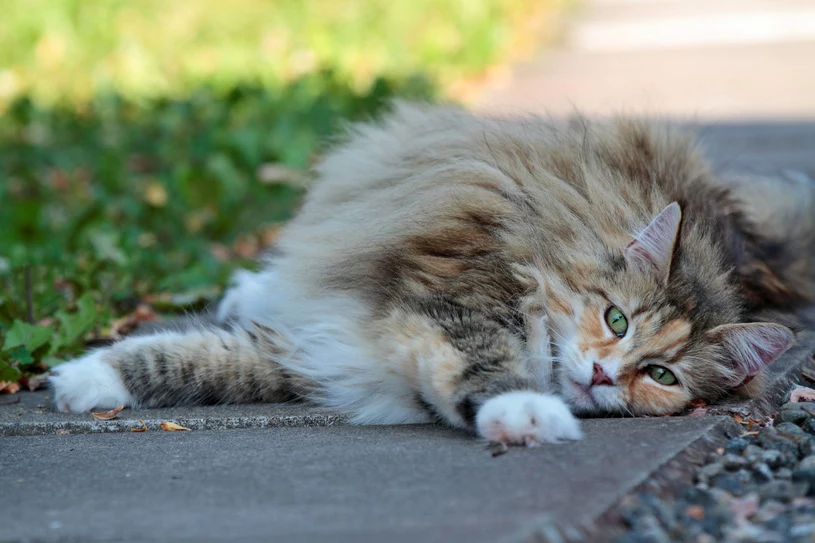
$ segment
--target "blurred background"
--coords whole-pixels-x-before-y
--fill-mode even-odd
[[[730,166],[811,168],[815,110],[815,1],[793,0],[187,0],[181,2],[94,0],[5,0],[0,21],[0,286],[0,392],[39,384],[34,375],[92,345],[120,337],[141,322],[201,308],[217,299],[234,267],[248,266],[263,247],[273,243],[278,226],[294,212],[308,182],[308,169],[346,122],[375,117],[393,97],[456,102],[487,112],[605,115],[621,111],[672,118],[703,127],[712,148]]]

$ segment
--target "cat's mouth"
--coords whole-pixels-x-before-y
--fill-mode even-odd
[[[599,409],[600,407],[598,403],[593,396],[591,392],[591,388],[587,385],[584,385],[569,377],[568,381],[571,385],[573,397],[576,403],[583,404],[581,407],[589,407]],[[588,403],[588,406],[584,405]]]

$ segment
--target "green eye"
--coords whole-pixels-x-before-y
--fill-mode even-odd
[[[619,308],[613,306],[606,312],[606,321],[611,331],[621,338],[625,336],[628,326],[627,319]]]
[[[678,384],[678,381],[673,373],[665,367],[655,365],[647,366],[648,375],[657,382],[663,385],[670,386]]]

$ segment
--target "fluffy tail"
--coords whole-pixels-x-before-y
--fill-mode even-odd
[[[787,308],[815,303],[815,180],[800,172],[786,171],[777,177],[743,176],[725,180],[754,230],[754,245],[752,249],[755,259],[745,263],[738,272],[759,297],[757,305]]]
[[[114,407],[120,405],[150,407],[218,403],[273,402],[284,401],[294,396],[294,382],[274,359],[287,354],[280,344],[275,343],[276,335],[268,330],[227,329],[198,326],[186,331],[162,332],[147,336],[128,338],[109,347],[95,351],[75,361],[58,366],[51,377],[57,408],[66,411],[85,411],[95,407]]]

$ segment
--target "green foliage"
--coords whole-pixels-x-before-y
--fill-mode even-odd
[[[344,121],[371,117],[394,96],[430,98],[431,88],[419,78],[396,81],[379,79],[361,95],[329,73],[310,75],[277,92],[256,86],[239,86],[225,93],[201,87],[184,99],[161,99],[136,103],[114,95],[98,96],[84,109],[42,107],[27,99],[17,100],[0,119],[0,335],[5,337],[0,355],[0,381],[18,374],[18,370],[33,371],[80,352],[86,339],[108,336],[112,319],[130,313],[139,301],[148,299],[162,312],[193,310],[215,299],[235,266],[251,264],[236,256],[216,258],[213,243],[230,248],[242,234],[254,234],[289,217],[303,191],[295,185],[280,182],[262,183],[257,172],[265,164],[293,177],[301,177],[325,141]],[[44,326],[27,324],[29,290],[35,320]]]
[[[53,103],[65,99],[90,100],[101,92],[113,91],[129,97],[182,96],[203,84],[228,89],[239,83],[255,82],[269,88],[279,88],[301,77],[330,69],[357,92],[362,92],[379,76],[402,78],[418,72],[430,74],[442,85],[475,75],[506,56],[523,39],[539,30],[550,8],[563,0],[192,0],[170,2],[159,0],[124,1],[120,0],[4,0],[0,28],[0,74],[0,108],[4,99],[23,94]]]
[[[301,195],[304,173],[342,121],[373,117],[391,97],[431,98],[499,61],[540,29],[550,7],[564,0],[199,0],[167,1],[6,0],[0,20],[0,339],[0,380],[12,380],[80,353],[87,341],[110,337],[114,320],[130,314],[144,300],[161,313],[201,309],[218,296],[234,267],[251,265],[248,251],[237,250],[244,238],[257,239],[290,216]]]

